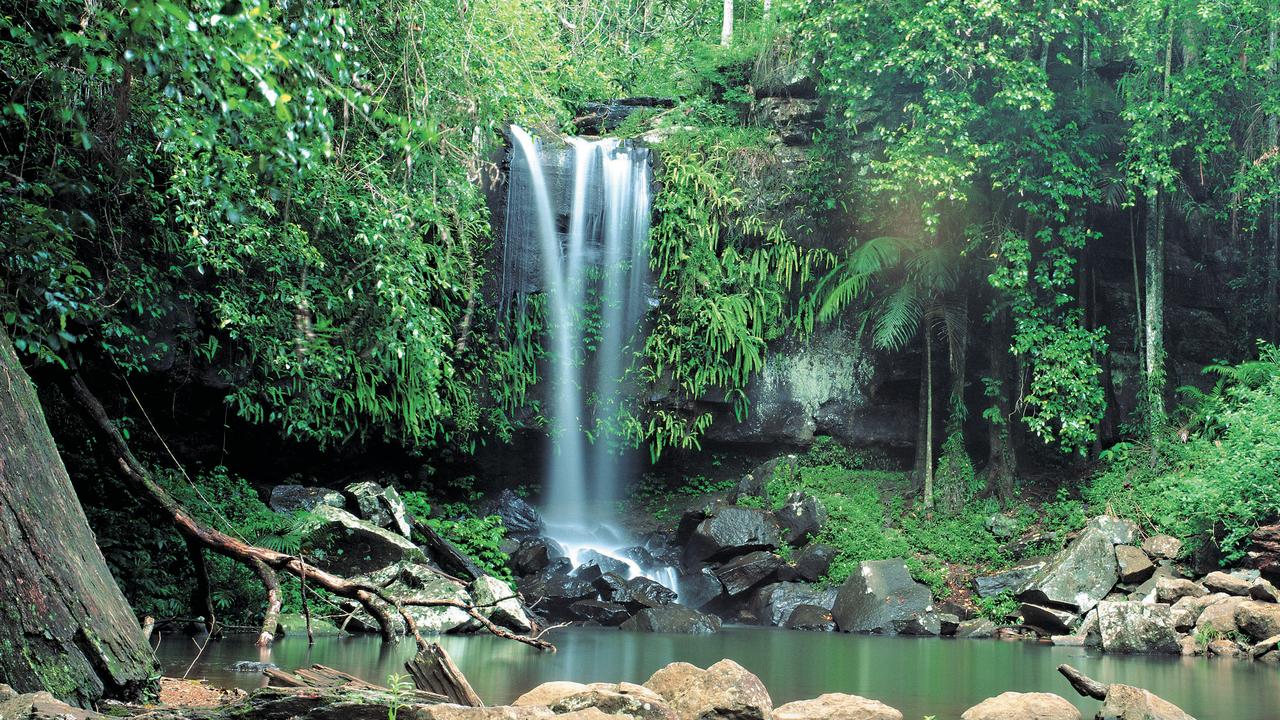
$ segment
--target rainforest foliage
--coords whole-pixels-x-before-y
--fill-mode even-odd
[[[648,386],[624,416],[627,436],[652,456],[699,449],[710,424],[750,414],[749,390],[775,349],[843,324],[884,363],[918,366],[920,414],[910,490],[955,518],[1017,496],[1017,476],[1031,463],[1059,468],[1102,458],[1099,478],[1078,490],[1155,528],[1190,535],[1215,531],[1232,554],[1249,527],[1280,512],[1273,448],[1276,349],[1280,300],[1280,97],[1277,0],[1084,0],[1074,3],[961,0],[897,3],[802,0],[736,4],[734,25],[722,24],[722,5],[688,0],[506,0],[292,3],[269,0],[130,0],[87,4],[55,0],[5,0],[0,26],[0,321],[42,379],[79,367],[129,398],[133,386],[207,389],[196,415],[226,416],[298,448],[329,452],[390,445],[416,457],[452,461],[539,427],[540,303],[500,317],[486,292],[494,263],[489,193],[499,187],[506,123],[571,134],[587,100],[653,95],[673,102],[636,114],[615,131],[659,147],[650,267],[656,303],[632,371]],[[1198,331],[1173,327],[1166,296],[1171,264],[1186,279],[1211,263],[1234,269],[1212,372],[1178,406],[1169,337]],[[785,148],[762,116],[762,98],[796,94],[820,108],[819,128],[783,187],[765,187]],[[829,495],[845,529],[877,522],[879,485],[823,468],[811,466],[794,482]],[[895,535],[839,539],[851,559],[899,552],[937,553],[935,538],[905,510]],[[447,513],[450,531],[496,568],[501,528],[474,513]],[[198,486],[244,495],[219,453],[204,447],[184,457]],[[239,505],[236,526],[287,546],[290,528]],[[766,213],[763,193],[774,205],[803,207],[811,221],[796,224]],[[998,563],[989,548],[975,548],[968,562]],[[115,403],[122,416],[141,411],[137,398]]]

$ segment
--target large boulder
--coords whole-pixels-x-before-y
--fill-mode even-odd
[[[349,576],[371,572],[399,563],[426,563],[427,557],[420,548],[403,536],[361,519],[346,511],[326,504],[315,506],[302,532],[303,544],[314,549],[311,556],[321,568],[340,575]]]
[[[811,582],[816,582],[822,579],[827,573],[832,563],[839,553],[838,549],[830,545],[815,543],[809,545],[802,549],[793,556],[794,570],[799,579]]]
[[[1171,616],[1175,629],[1181,632],[1187,632],[1194,628],[1204,610],[1209,606],[1220,602],[1228,597],[1224,594],[1216,594],[1200,597],[1186,596],[1179,598],[1171,607]]]
[[[646,687],[629,683],[593,683],[569,692],[557,693],[545,692],[539,693],[549,701],[543,703],[558,715],[576,712],[594,708],[611,717],[629,717],[635,720],[678,720],[675,712],[668,706],[660,695]],[[575,685],[572,683],[555,683],[559,686]],[[536,693],[540,689],[536,688],[530,693]],[[515,704],[520,706],[520,699]]]
[[[481,515],[496,515],[501,518],[508,533],[517,536],[539,535],[542,531],[545,523],[537,509],[509,488],[504,488],[497,497],[487,500],[481,504]]]
[[[1234,596],[1248,596],[1252,582],[1235,575],[1220,571],[1215,571],[1206,575],[1200,582],[1209,592],[1215,593],[1219,592]]]
[[[512,566],[517,575],[523,576],[538,572],[548,566],[553,560],[565,557],[563,549],[556,543],[547,539],[538,537],[528,537],[521,541],[517,549],[511,555]]]
[[[1182,541],[1171,536],[1162,534],[1150,536],[1142,541],[1141,548],[1150,557],[1159,560],[1172,560],[1177,558],[1181,553],[1183,546]]]
[[[1073,611],[1053,606],[1025,602],[1020,605],[1019,612],[1024,621],[1025,625],[1036,628],[1054,635],[1070,633],[1072,628],[1080,616]]]
[[[782,507],[775,511],[775,517],[785,533],[784,539],[789,544],[795,546],[801,545],[808,538],[816,536],[826,522],[828,515],[826,507],[817,497],[800,491],[796,491],[787,496]]]
[[[928,587],[914,581],[901,558],[877,561],[863,561],[857,570],[839,587],[832,613],[840,630],[847,632],[897,632],[898,625],[916,616],[931,611],[932,597]]]
[[[793,630],[827,632],[836,631],[836,625],[833,617],[829,609],[820,606],[803,604],[795,607],[788,619],[784,622],[783,627]]]
[[[685,662],[672,663],[654,673],[643,685],[664,698],[680,720],[770,720],[773,709],[772,701],[766,688],[758,678],[733,660],[724,659],[704,670]]]
[[[679,597],[682,604],[695,609],[701,609],[724,593],[724,586],[711,569],[707,568],[701,568],[696,571],[683,574],[679,578],[678,586],[680,590]]]
[[[513,589],[500,579],[490,576],[482,576],[468,585],[467,589],[479,613],[496,624],[520,632],[527,632],[533,629],[534,624]]]
[[[726,592],[731,596],[739,595],[756,586],[774,578],[776,574],[786,563],[774,553],[761,550],[738,557],[713,570],[713,572],[723,585]]]
[[[1155,566],[1147,555],[1140,548],[1130,545],[1116,545],[1115,551],[1118,568],[1119,580],[1124,583],[1141,584],[1155,573]]]
[[[791,702],[776,708],[773,713],[773,720],[902,720],[903,716],[901,712],[881,702],[854,695],[839,693],[828,693],[814,699]]]
[[[1119,578],[1113,539],[1116,534],[1115,528],[1104,530],[1091,524],[1066,548],[1058,554],[1029,580],[1025,590],[1018,595],[1022,601],[1035,604],[1059,606],[1083,613],[1091,609],[1111,591]]]
[[[1200,585],[1184,578],[1163,577],[1157,579],[1155,590],[1157,602],[1171,604],[1184,597],[1203,597],[1209,595],[1209,591]]]
[[[1226,635],[1238,630],[1236,616],[1237,609],[1241,603],[1245,602],[1245,598],[1223,595],[1221,600],[1204,608],[1196,622],[1195,631],[1199,636]]]
[[[627,605],[633,609],[665,607],[676,602],[677,598],[677,592],[650,578],[639,576],[626,581],[621,589],[611,589],[611,596],[604,598]]]
[[[1139,536],[1139,531],[1135,522],[1129,520],[1105,515],[1101,515],[1093,518],[1086,523],[1086,530],[1093,529],[1103,533],[1113,545],[1122,545],[1133,544]]]
[[[1134,602],[1116,602],[1102,601],[1097,607],[1099,630],[1104,651],[1110,653],[1155,653],[1178,654],[1180,649],[1170,607],[1163,605]]]
[[[749,603],[750,610],[762,625],[781,626],[792,614],[797,607],[803,605],[814,605],[829,611],[835,600],[837,591],[833,588],[817,588],[807,583],[781,582],[763,586],[753,594]]]
[[[341,493],[326,488],[314,487],[309,487],[293,484],[273,486],[268,503],[272,510],[279,513],[290,514],[301,511],[309,511],[320,505],[327,505],[342,509],[345,505],[345,499]]]
[[[681,634],[715,634],[722,628],[719,617],[676,605],[655,608],[644,608],[620,625],[621,629],[630,631]]]
[[[379,587],[405,602],[405,608],[412,617],[420,632],[425,633],[463,632],[474,630],[479,626],[464,609],[457,607],[423,605],[428,602],[442,600],[471,604],[474,600],[462,586],[444,577],[428,566],[418,563],[401,562],[356,578],[360,582]],[[376,621],[361,608],[351,617],[350,626],[369,632],[379,629]],[[399,632],[406,631],[397,613],[392,612],[391,616]]]
[[[776,522],[765,512],[751,508],[731,507],[715,508],[712,514],[699,522],[693,530],[685,547],[685,563],[690,566],[703,561],[722,560],[754,551],[777,549],[781,540]]]
[[[1252,642],[1258,642],[1276,635],[1280,635],[1280,606],[1274,603],[1248,600],[1239,604],[1236,610],[1236,625]]]
[[[1029,693],[1007,692],[998,696],[987,699],[965,711],[961,716],[961,720],[1081,720],[1081,713],[1072,703],[1057,695],[1049,693]]]
[[[1095,717],[1104,720],[1196,720],[1176,706],[1144,689],[1120,684],[1112,684],[1107,687],[1107,695],[1103,706]]]
[[[996,596],[1007,592],[1015,595],[1023,591],[1031,580],[1047,563],[1042,560],[1033,560],[1001,572],[974,578],[974,587],[979,597],[987,598]]]
[[[360,517],[381,527],[397,532],[406,538],[411,537],[411,530],[407,517],[406,507],[398,492],[392,487],[384,487],[370,481],[349,484],[345,491],[354,498]]]
[[[575,618],[596,623],[605,626],[616,626],[622,624],[632,615],[632,611],[625,605],[601,600],[589,599],[575,602],[569,606],[568,613]]]

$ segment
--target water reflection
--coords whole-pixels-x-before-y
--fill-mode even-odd
[[[1109,656],[1079,648],[1050,647],[1031,643],[876,637],[735,627],[713,636],[677,636],[566,628],[553,633],[560,652],[552,655],[497,638],[448,636],[439,639],[487,703],[505,703],[538,684],[553,680],[644,682],[654,670],[678,659],[705,667],[722,658],[731,657],[762,678],[777,704],[830,692],[847,692],[878,699],[900,709],[908,719],[931,715],[951,719],[982,699],[1006,691],[1046,691],[1068,696],[1072,691],[1056,671],[1057,664],[1068,662],[1096,679],[1145,687],[1203,719],[1274,720],[1280,716],[1280,673],[1272,666],[1227,660],[1147,656]],[[310,649],[303,638],[286,638],[262,654],[247,635],[209,644],[190,675],[248,689],[263,684],[261,676],[228,670],[238,660],[258,660],[289,669],[320,663],[338,668],[380,684],[414,654],[412,644],[384,645],[376,637],[318,638]],[[197,650],[187,637],[163,639],[158,654],[168,675],[182,675]],[[1070,697],[1091,718],[1099,703]]]

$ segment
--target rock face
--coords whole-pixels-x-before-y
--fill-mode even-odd
[[[1196,633],[1206,633],[1227,634],[1237,630],[1236,612],[1239,605],[1244,602],[1244,598],[1215,594],[1215,597],[1221,597],[1218,601],[1206,606],[1196,622]]]
[[[902,720],[903,716],[901,712],[883,703],[858,696],[839,693],[823,694],[815,699],[791,702],[776,708],[773,713],[774,720]]]
[[[719,632],[722,623],[718,617],[680,606],[673,605],[659,608],[644,608],[621,624],[621,629],[631,631],[662,633],[693,634],[713,634]]]
[[[393,487],[384,487],[372,482],[359,482],[347,485],[346,490],[355,500],[361,518],[381,527],[395,531],[407,538],[412,534],[407,518],[405,504]]]
[[[660,695],[675,712],[679,720],[770,720],[773,709],[772,701],[766,688],[760,680],[737,663],[726,659],[716,663],[705,670],[684,662],[672,663],[654,673],[643,685]]]
[[[572,692],[562,694],[545,703],[557,715],[583,711],[593,708],[611,717],[623,716],[639,720],[677,720],[676,714],[657,693],[645,687],[628,683],[609,684],[605,683],[592,683]]]
[[[731,596],[742,594],[751,588],[772,578],[785,564],[777,555],[766,551],[755,551],[734,559],[712,571],[721,582],[726,592]]]
[[[806,538],[816,536],[827,520],[827,510],[819,499],[806,493],[798,491],[790,494],[786,499],[782,507],[774,513],[785,534],[784,539],[789,545],[802,545]]]
[[[1189,580],[1178,578],[1159,578],[1155,587],[1157,603],[1174,603],[1184,597],[1204,597],[1210,592],[1203,587]]]
[[[765,512],[749,508],[722,507],[700,522],[693,531],[685,550],[685,563],[691,565],[697,561],[720,560],[754,551],[776,549],[781,542],[777,525]]]
[[[422,633],[441,633],[467,631],[477,627],[477,623],[461,608],[453,607],[413,605],[413,601],[451,600],[467,603],[474,601],[464,588],[441,577],[427,566],[411,562],[402,561],[363,576],[358,579],[384,589],[407,603],[406,608]],[[352,616],[351,623],[362,630],[375,631],[379,625],[363,609]],[[392,617],[403,633],[402,622],[396,614],[392,612]]]
[[[1144,552],[1135,546],[1127,545],[1116,545],[1115,551],[1118,568],[1118,575],[1121,582],[1138,584],[1145,581],[1155,573],[1155,566]]]
[[[1104,515],[1092,518],[1086,525],[1086,530],[1091,529],[1099,530],[1114,545],[1126,545],[1133,544],[1138,536],[1138,529],[1136,524],[1130,520]]]
[[[1121,684],[1112,684],[1108,686],[1106,700],[1096,717],[1108,720],[1196,720],[1176,706],[1143,689]]]
[[[1007,692],[998,696],[987,699],[961,714],[961,720],[1081,720],[1081,713],[1072,703],[1057,695],[1049,693],[1029,693]]]
[[[1174,560],[1180,555],[1183,545],[1182,541],[1168,535],[1154,535],[1145,539],[1142,543],[1141,548],[1149,557],[1164,560]]]
[[[1252,642],[1259,642],[1276,635],[1280,635],[1280,606],[1274,603],[1249,600],[1240,603],[1236,610],[1236,625]]]
[[[749,606],[760,623],[765,625],[780,626],[791,616],[796,608],[802,605],[818,606],[828,612],[835,600],[836,589],[818,589],[806,583],[783,582],[769,585],[761,588],[753,595]]]
[[[1003,572],[974,578],[975,590],[980,597],[993,597],[1005,592],[1016,594],[1020,593],[1037,573],[1045,566],[1046,562],[1040,560],[1019,565]]]
[[[468,585],[467,590],[477,608],[478,612],[497,624],[519,632],[527,632],[533,629],[534,624],[512,588],[500,579],[490,576],[482,576]]]
[[[496,515],[502,518],[504,524],[509,534],[517,536],[536,535],[542,532],[544,525],[542,517],[534,507],[509,488],[504,488],[496,498],[486,501],[482,506],[481,512],[485,515]]]
[[[342,509],[345,505],[345,500],[341,493],[325,488],[309,487],[293,484],[273,486],[268,503],[272,510],[276,512],[289,514],[300,511],[309,511],[320,505],[328,505]]]
[[[1248,596],[1251,584],[1250,582],[1234,575],[1219,571],[1214,571],[1202,578],[1201,583],[1209,592],[1219,592],[1235,596]]]
[[[1117,581],[1118,573],[1113,537],[1125,535],[1110,523],[1100,522],[1101,518],[1095,518],[1079,537],[1032,577],[1026,588],[1019,596],[1024,602],[1068,608],[1080,613],[1087,612],[1108,594]],[[1100,529],[1095,523],[1109,526],[1107,530]]]
[[[401,562],[425,563],[427,559],[423,551],[403,536],[361,519],[344,510],[327,505],[319,505],[312,512],[314,520],[303,530],[305,544],[324,551],[323,558],[317,557],[322,568],[343,575],[353,575],[371,572]]]
[[[1163,605],[1134,602],[1112,602],[1104,601],[1098,604],[1099,630],[1104,651],[1110,653],[1155,653],[1178,654],[1180,649],[1170,607]]]
[[[902,559],[866,561],[859,564],[859,571],[852,574],[839,588],[832,613],[840,630],[847,632],[876,632],[891,633],[898,632],[899,626],[912,618],[929,611],[932,603],[932,595],[928,588],[912,579]]]
[[[794,568],[797,575],[800,579],[810,582],[817,582],[825,576],[839,551],[832,546],[813,542],[794,555]]]
[[[680,599],[682,604],[695,609],[701,609],[724,592],[724,588],[721,582],[709,568],[703,568],[695,572],[687,573],[679,577]]]

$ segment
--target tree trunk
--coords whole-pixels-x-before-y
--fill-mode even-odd
[[[1147,225],[1145,229],[1145,253],[1146,279],[1144,331],[1145,347],[1146,398],[1149,426],[1153,432],[1165,422],[1166,414],[1164,396],[1165,389],[1163,308],[1164,304],[1164,241],[1160,194],[1156,185],[1152,183],[1147,190]]]
[[[1012,404],[1009,400],[1009,393],[1012,383],[1008,371],[1008,356],[1010,344],[1007,310],[1002,307],[996,311],[992,321],[990,353],[990,376],[997,384],[995,390],[994,407],[999,416],[998,421],[988,418],[989,453],[987,467],[987,491],[993,494],[1004,503],[1013,500],[1016,466],[1010,435],[1010,424],[1012,420]]]
[[[730,45],[732,41],[734,28],[734,0],[724,0],[723,5],[723,14],[721,36],[721,45],[726,47]]]
[[[1280,220],[1280,193],[1272,181],[1266,262],[1267,278],[1264,306],[1268,308],[1268,339],[1272,342],[1280,342],[1280,306],[1280,296],[1278,292],[1280,281]],[[1277,37],[1280,26],[1280,1],[1273,0],[1271,7],[1271,19],[1269,37],[1270,68],[1268,73],[1270,89],[1275,93],[1277,80],[1277,65],[1280,65],[1280,56],[1277,56]],[[1280,152],[1280,119],[1277,112],[1272,112],[1269,118],[1270,153]]]
[[[0,623],[0,680],[21,692],[46,690],[66,702],[86,707],[105,697],[137,701],[150,688],[159,668],[135,617],[106,566],[49,431],[33,385],[20,364],[7,335],[0,328],[0,595],[5,616]]]
[[[923,333],[925,348],[925,378],[926,401],[925,425],[924,480],[924,508],[933,509],[933,496],[934,464],[933,454],[934,450],[933,427],[934,423],[933,400],[933,381],[932,340],[926,323]]]

